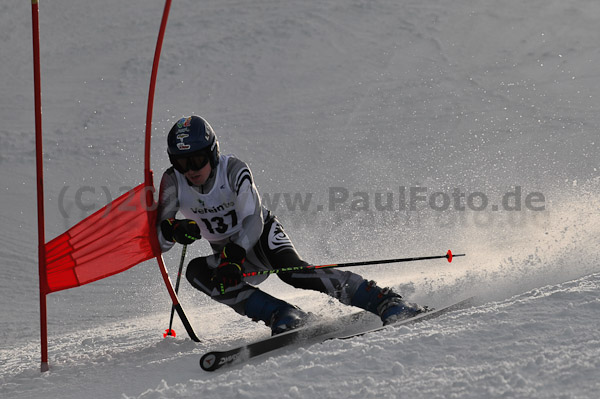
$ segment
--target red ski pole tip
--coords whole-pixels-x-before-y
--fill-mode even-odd
[[[452,262],[452,254],[451,250],[448,250],[446,257],[447,257],[449,263]]]

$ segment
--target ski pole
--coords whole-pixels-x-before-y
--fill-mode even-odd
[[[269,270],[260,271],[245,273],[242,276],[247,277],[261,275],[294,272],[330,268],[343,267],[362,266],[380,264],[395,263],[444,258],[448,259],[448,262],[452,262],[453,257],[465,256],[465,254],[452,254],[451,250],[447,250],[449,251],[444,255],[420,257],[416,257],[380,260],[366,261],[351,262],[323,265],[312,265],[292,267],[287,267]]]
[[[175,289],[175,293],[178,293],[184,261],[186,255],[187,245],[184,245],[182,249],[181,257],[177,276]],[[175,307],[176,306],[172,305],[170,318],[169,327],[163,335],[164,337],[171,336],[175,337],[176,335],[175,331],[172,329]]]

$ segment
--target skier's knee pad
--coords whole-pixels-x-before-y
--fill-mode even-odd
[[[211,281],[210,281],[212,273],[208,266],[207,262],[206,257],[199,257],[190,261],[186,269],[186,278],[190,283],[191,285],[200,290],[204,291],[211,286]]]

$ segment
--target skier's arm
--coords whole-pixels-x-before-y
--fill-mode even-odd
[[[178,188],[177,185],[177,180],[173,168],[169,168],[163,174],[160,185],[157,215],[157,231],[158,239],[162,252],[165,252],[172,248],[175,243],[166,239],[162,233],[160,223],[168,219],[174,219],[179,209],[179,201],[177,197]]]
[[[260,197],[254,184],[252,175],[247,165],[236,158],[230,158],[228,165],[228,178],[230,186],[237,194],[235,206],[238,222],[242,224],[242,228],[239,233],[231,237],[231,241],[239,245],[248,252],[258,241],[262,232],[263,226],[263,215]]]

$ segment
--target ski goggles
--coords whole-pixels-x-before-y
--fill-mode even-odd
[[[193,156],[185,157],[179,157],[172,160],[173,164],[176,169],[182,173],[192,170],[196,171],[201,169],[208,164],[209,160],[209,156],[206,154],[198,154]]]

